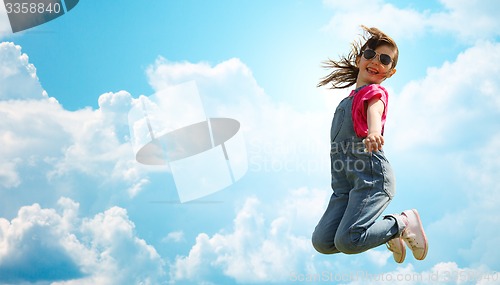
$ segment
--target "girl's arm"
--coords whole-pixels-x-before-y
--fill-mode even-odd
[[[383,102],[378,98],[373,98],[367,102],[367,116],[368,134],[365,140],[365,143],[367,151],[370,152],[378,150],[381,150],[384,143],[384,139],[382,135],[382,115],[385,107]]]

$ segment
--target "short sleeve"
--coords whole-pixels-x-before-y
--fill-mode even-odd
[[[352,106],[352,118],[355,132],[358,137],[367,137],[368,132],[367,116],[364,103],[374,98],[379,98],[383,103],[385,107],[382,116],[382,134],[383,132],[386,118],[388,103],[388,93],[386,89],[380,85],[376,84],[372,84],[364,87],[354,94]]]

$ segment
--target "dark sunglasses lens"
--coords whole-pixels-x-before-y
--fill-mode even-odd
[[[376,54],[375,51],[368,49],[364,51],[363,54],[364,58],[366,59],[370,59],[374,58]]]
[[[385,54],[381,54],[380,57],[380,62],[385,65],[389,65],[392,61],[392,60],[389,55]]]

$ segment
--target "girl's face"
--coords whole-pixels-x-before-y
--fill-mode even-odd
[[[395,57],[396,53],[395,49],[387,45],[381,45],[375,49],[376,54],[372,59],[367,59],[362,55],[358,57],[356,61],[359,71],[356,83],[356,88],[360,87],[367,84],[379,84],[387,78],[391,77],[396,71],[396,69],[392,68],[392,61],[388,64],[382,64],[386,61],[380,58],[381,56],[385,58],[384,54],[389,56],[391,60]]]

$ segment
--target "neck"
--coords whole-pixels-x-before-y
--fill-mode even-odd
[[[365,86],[369,84],[356,84],[355,92],[357,92]]]
[[[364,86],[371,84],[372,83],[368,83],[361,80],[357,80],[356,83],[355,88],[357,89]]]

